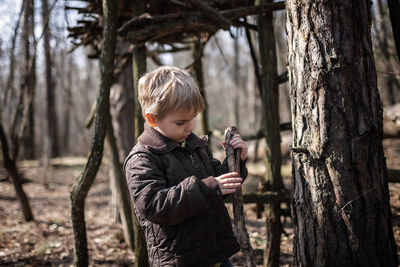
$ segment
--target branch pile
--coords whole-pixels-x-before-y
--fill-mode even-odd
[[[200,36],[208,38],[220,29],[230,30],[230,26],[243,26],[255,29],[256,27],[244,21],[245,17],[252,15],[260,14],[277,10],[284,9],[284,1],[278,2],[274,2],[259,6],[255,6],[253,1],[214,1],[210,0],[206,1],[179,1],[173,0],[169,1],[153,0],[147,4],[145,13],[138,17],[133,17],[129,0],[119,3],[117,24],[119,41],[124,41],[133,44],[143,44],[147,42],[151,42],[161,44],[168,44],[187,43],[191,38]],[[82,0],[86,5],[86,7],[79,7],[67,6],[65,10],[76,10],[83,17],[77,21],[77,25],[72,27],[68,27],[69,37],[73,39],[74,46],[84,45],[92,47],[93,51],[93,56],[97,57],[99,54],[101,42],[102,25],[101,6],[98,6],[98,1],[90,0]]]

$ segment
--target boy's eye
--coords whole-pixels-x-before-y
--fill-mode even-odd
[[[179,122],[175,123],[179,126],[181,126],[185,124],[182,122]]]

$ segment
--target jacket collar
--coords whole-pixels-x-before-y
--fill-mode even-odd
[[[163,135],[145,122],[144,128],[144,132],[139,136],[138,141],[144,146],[153,152],[162,153],[168,152],[181,145],[177,142]],[[197,137],[195,134],[191,133],[186,139],[186,143],[185,148],[191,151],[200,146],[204,146],[206,143],[208,138],[205,136],[201,138]]]

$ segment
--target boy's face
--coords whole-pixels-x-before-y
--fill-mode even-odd
[[[191,133],[194,127],[194,120],[197,114],[193,111],[180,110],[168,113],[162,120],[155,119],[155,126],[154,128],[167,137],[178,142],[184,141]]]

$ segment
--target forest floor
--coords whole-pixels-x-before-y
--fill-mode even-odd
[[[73,237],[70,220],[69,197],[70,186],[82,170],[82,165],[60,166],[53,166],[45,169],[36,163],[28,163],[20,164],[19,169],[28,182],[24,184],[24,189],[29,197],[35,220],[28,223],[24,222],[12,184],[5,180],[6,174],[4,170],[0,168],[0,266],[70,266],[73,262]],[[103,164],[86,200],[86,223],[90,266],[131,266],[134,261],[134,254],[128,250],[124,242],[120,224],[110,223],[108,172],[108,164]],[[256,253],[257,264],[262,267],[262,250],[265,245],[265,221],[261,218],[257,218],[254,204],[245,205],[247,221],[247,226],[253,247]],[[391,206],[393,214],[393,228],[400,256],[400,184],[389,183]],[[282,235],[281,252],[281,266],[289,266],[292,259],[292,247],[293,231],[289,216],[284,219],[284,234]],[[389,139],[384,141],[385,151],[388,168],[400,169],[400,139]],[[48,188],[44,187],[43,173],[47,173]],[[232,260],[235,266],[239,266],[240,259],[236,256]],[[286,184],[290,186],[290,177],[285,177]]]

